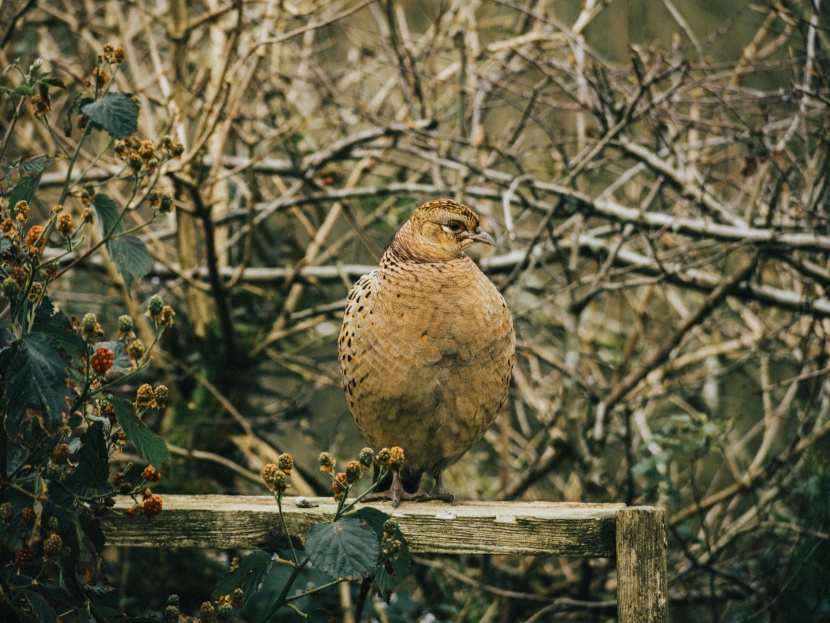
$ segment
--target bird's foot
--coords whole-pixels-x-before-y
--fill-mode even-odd
[[[456,499],[455,495],[448,492],[446,488],[443,476],[443,471],[439,471],[436,477],[436,482],[433,491],[430,495],[430,499],[434,499],[447,502],[455,506],[456,504]]]
[[[456,506],[456,496],[447,491],[443,479],[443,474],[439,473],[436,479],[436,484],[431,494],[423,491],[418,491],[413,493],[405,492],[399,475],[396,472],[393,477],[393,481],[390,489],[386,491],[370,493],[362,499],[365,502],[376,501],[391,501],[393,507],[397,508],[401,501],[423,502],[433,500],[440,500]]]
[[[362,501],[373,501],[390,500],[393,507],[397,508],[402,500],[411,501],[424,501],[430,498],[425,492],[420,491],[413,493],[406,492],[399,475],[396,471],[393,475],[392,485],[388,491],[376,492],[370,494],[364,497]]]
[[[391,489],[386,491],[371,493],[363,498],[362,502],[385,501],[391,501],[393,507],[397,507],[401,501],[418,502],[425,502],[433,500],[440,500],[456,506],[456,499],[455,495],[447,492],[442,493],[436,492],[429,493],[422,491],[411,493],[404,491],[398,493],[397,496]]]
[[[420,491],[412,493],[404,491],[396,491],[390,489],[382,492],[375,492],[368,495],[363,498],[362,502],[387,501],[391,501],[393,507],[397,507],[401,501],[411,501],[418,502],[427,501],[431,497],[425,492]]]
[[[434,491],[428,495],[427,499],[432,500],[438,500],[443,501],[449,503],[454,506],[456,505],[456,496],[448,492],[438,492]]]

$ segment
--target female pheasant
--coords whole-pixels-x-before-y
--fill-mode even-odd
[[[438,199],[421,205],[400,229],[380,261],[380,268],[360,278],[349,293],[339,341],[339,360],[349,408],[365,441],[374,448],[401,446],[405,452],[405,466],[400,476],[396,473],[389,490],[373,497],[391,500],[394,507],[402,500],[439,499],[455,503],[455,497],[446,491],[442,471],[456,462],[483,436],[506,400],[515,352],[515,335],[512,318],[503,297],[464,251],[477,241],[493,245],[493,238],[481,229],[478,216],[468,207],[448,199]],[[431,495],[417,490],[423,471],[437,480]]]

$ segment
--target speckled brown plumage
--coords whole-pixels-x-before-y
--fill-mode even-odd
[[[374,448],[401,446],[406,454],[405,470],[400,478],[396,477],[387,496],[396,506],[400,499],[453,499],[444,488],[443,470],[460,459],[485,433],[506,400],[514,357],[515,337],[512,318],[502,295],[463,250],[478,241],[493,245],[493,239],[481,230],[478,216],[465,206],[445,198],[423,204],[398,231],[376,270],[362,277],[349,292],[339,343],[340,365],[349,408],[365,441]],[[433,495],[410,493],[424,471],[437,478]]]

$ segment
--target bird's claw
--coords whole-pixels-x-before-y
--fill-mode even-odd
[[[421,491],[410,493],[403,491],[395,491],[391,489],[383,492],[375,492],[368,495],[363,498],[363,502],[386,501],[391,501],[393,507],[398,507],[401,501],[407,501],[420,502],[430,500],[430,495],[425,492]]]
[[[364,497],[362,501],[366,502],[383,501],[391,501],[393,507],[397,508],[401,501],[416,502],[425,502],[433,500],[438,500],[450,503],[454,506],[456,505],[456,498],[454,494],[448,493],[429,493],[422,491],[412,493],[404,492],[396,492],[390,489],[386,491],[372,493]]]
[[[432,492],[434,493],[428,495],[428,499],[434,500],[438,500],[450,503],[453,507],[456,505],[456,495],[447,492],[441,493]]]

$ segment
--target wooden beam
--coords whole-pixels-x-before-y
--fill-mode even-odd
[[[620,504],[584,504],[533,502],[461,502],[456,507],[441,502],[405,503],[395,510],[388,503],[371,505],[393,516],[398,522],[413,552],[446,553],[487,553],[491,554],[613,557],[619,548],[615,539],[615,517],[625,506]],[[122,512],[134,504],[130,498],[119,499],[113,512],[101,519],[108,543],[119,546],[169,547],[256,548],[286,544],[274,499],[266,496],[191,496],[163,495],[163,512],[152,520],[140,515],[130,520]],[[298,508],[291,497],[282,503],[286,522],[291,536],[302,539],[314,524],[331,520],[336,506],[330,498],[314,498],[309,500],[320,505],[313,508]]]
[[[667,554],[666,525],[665,510],[655,507],[627,507],[617,511],[616,523],[618,622],[623,623],[668,623]]]

